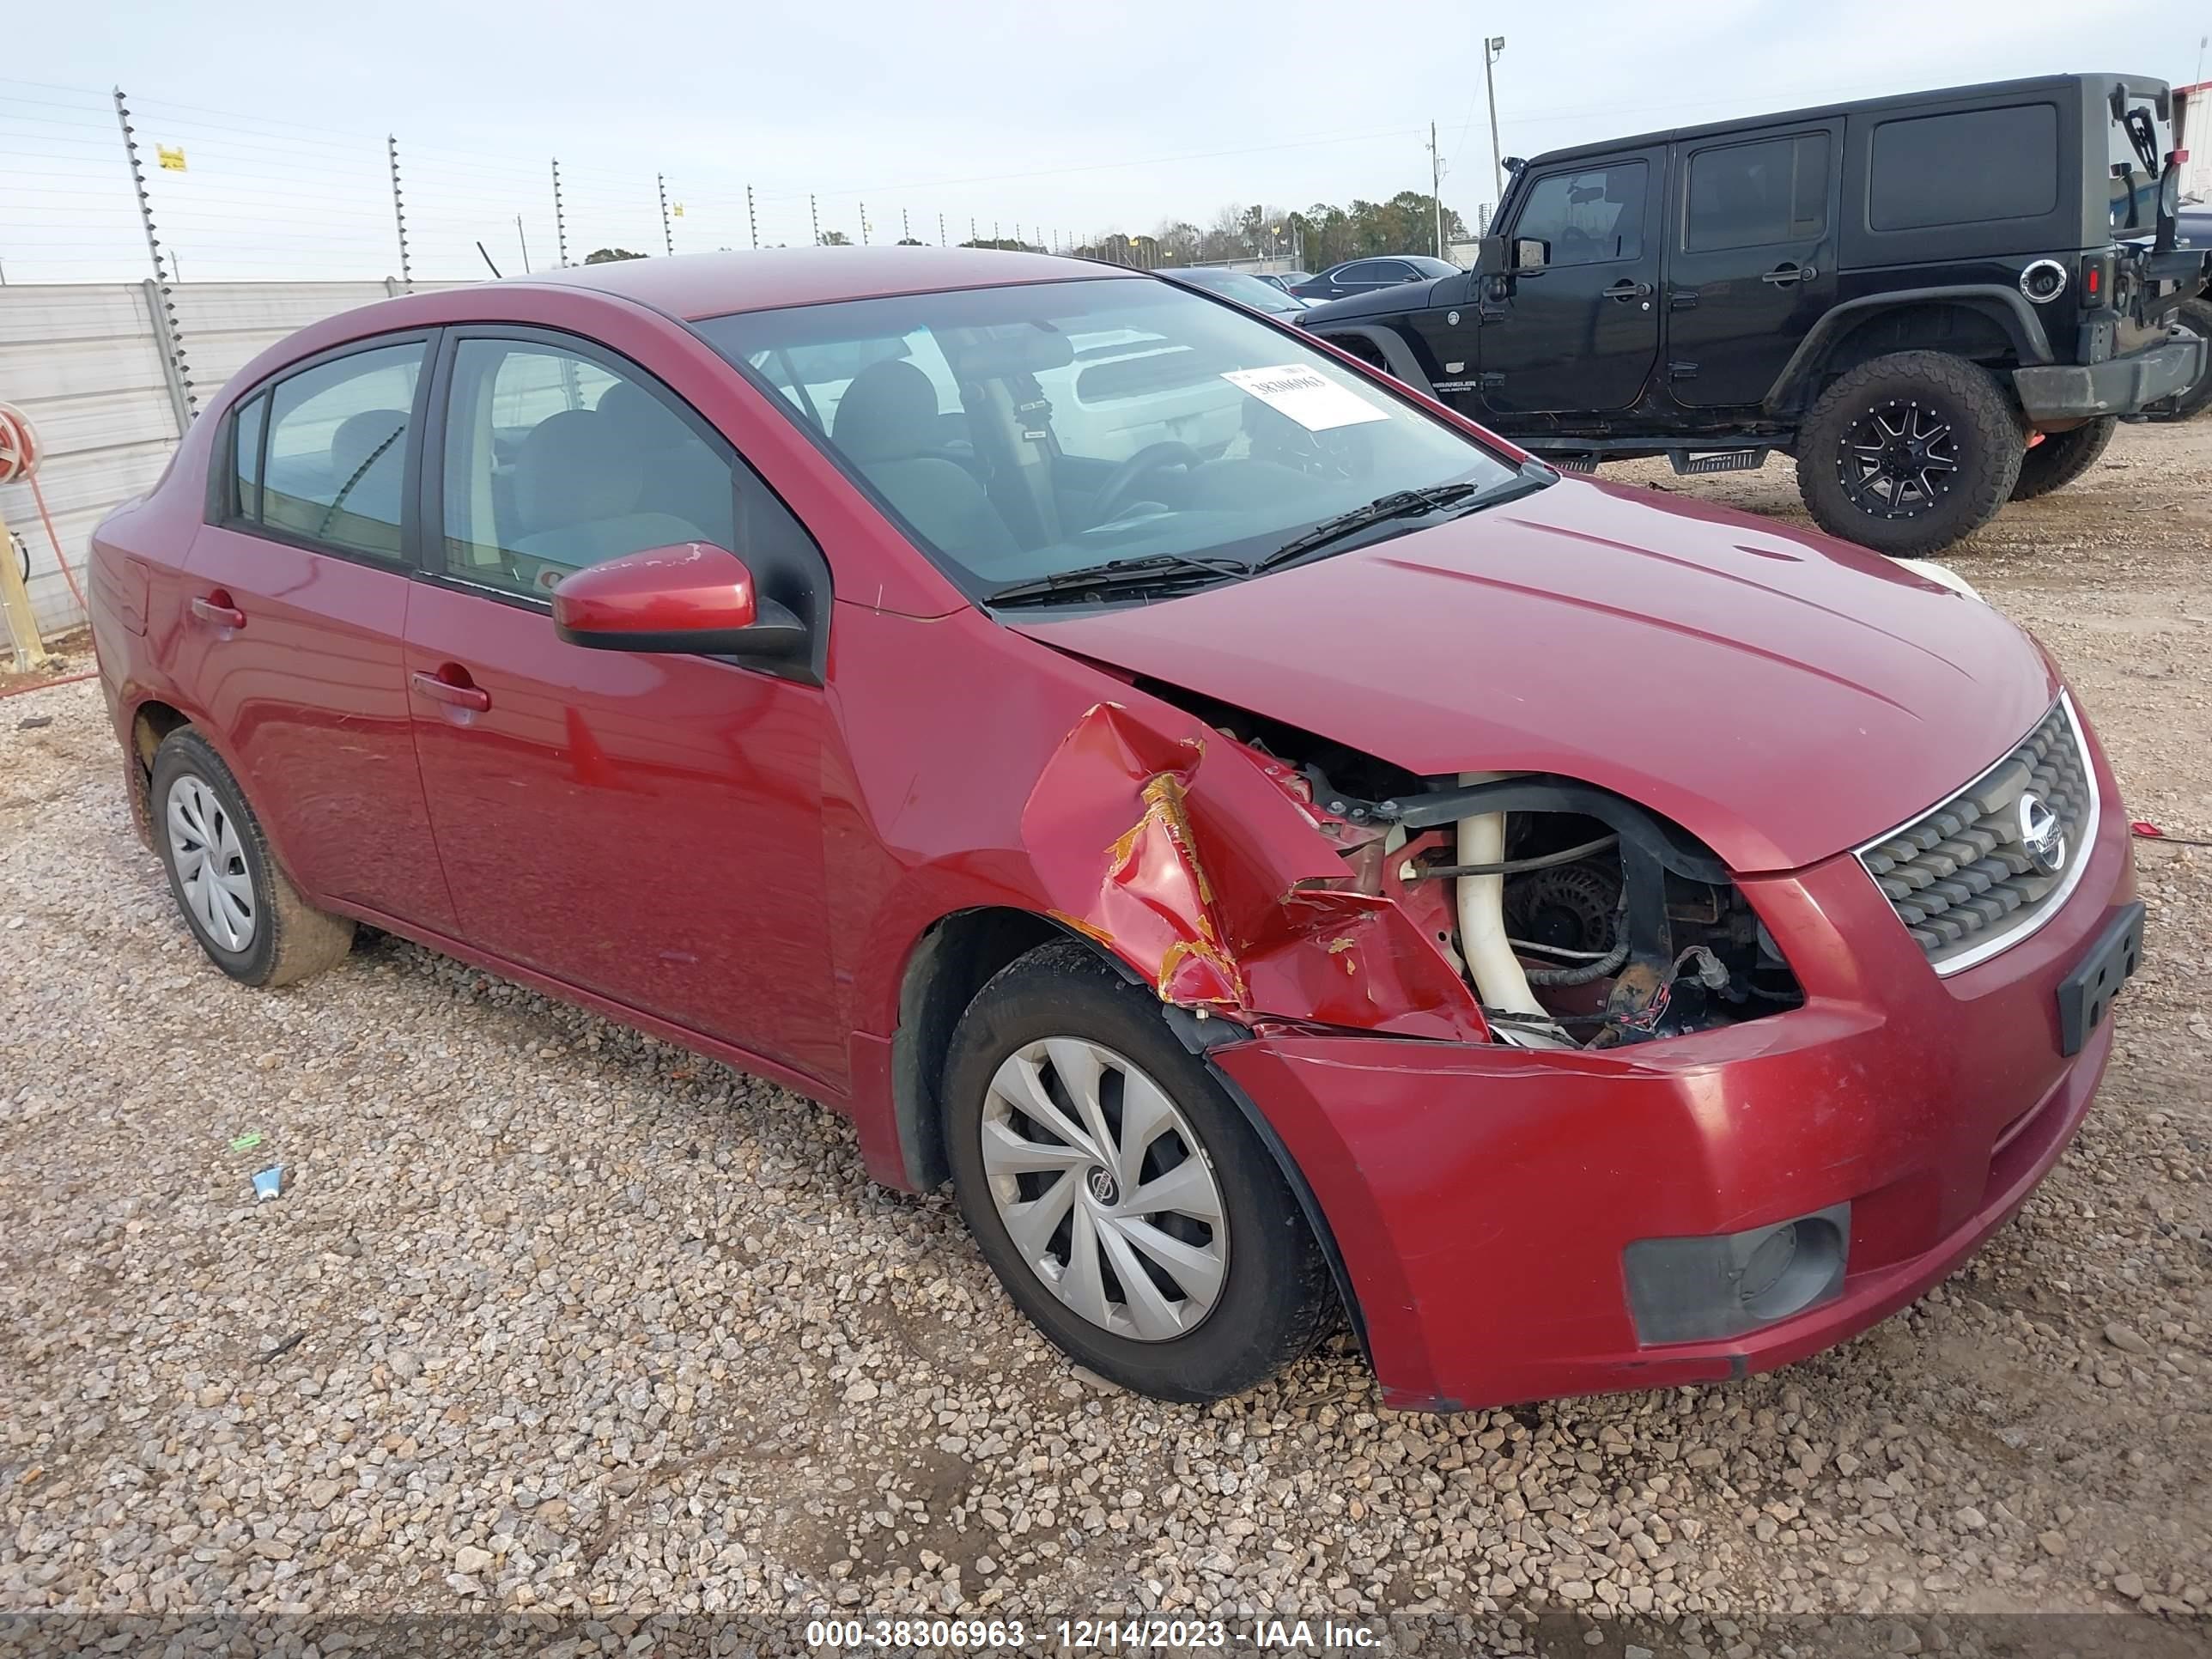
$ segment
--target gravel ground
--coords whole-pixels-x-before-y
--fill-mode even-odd
[[[208,967],[175,917],[155,861],[131,837],[95,687],[77,684],[0,703],[0,1615],[49,1608],[258,1613],[529,1609],[618,1620],[661,1611],[1354,1615],[1514,1610],[1639,1614],[1693,1651],[1747,1651],[1735,1621],[1756,1614],[2141,1609],[2180,1620],[2212,1598],[2212,1302],[2208,1294],[2212,851],[2142,847],[2154,933],[2099,1109],[2053,1178],[1960,1275],[1845,1349],[1747,1382],[1437,1418],[1382,1413],[1363,1364],[1339,1345],[1260,1392],[1204,1410],[1151,1403],[1076,1376],[1005,1302],[943,1196],[915,1201],[871,1188],[845,1124],[807,1103],[402,943],[368,942],[341,970],[281,994],[241,990]],[[2114,757],[2133,815],[2212,839],[2212,421],[2188,428],[2124,429],[2103,465],[2072,492],[2010,510],[1952,562],[2060,655]],[[1780,465],[1696,488],[1802,522]],[[282,1162],[283,1199],[252,1203],[251,1172]],[[1681,488],[1660,468],[1614,475]]]

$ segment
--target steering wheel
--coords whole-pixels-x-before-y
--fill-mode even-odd
[[[1191,445],[1177,441],[1165,441],[1146,446],[1122,462],[1099,491],[1093,504],[1098,525],[1115,520],[1133,495],[1136,484],[1158,471],[1177,465],[1191,470],[1203,465],[1204,458]]]

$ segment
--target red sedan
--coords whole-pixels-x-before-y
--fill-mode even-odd
[[[2034,642],[1981,602],[1851,547],[1692,501],[1563,477],[1434,404],[1244,308],[1141,276],[1045,257],[888,247],[638,261],[387,301],[314,325],[236,374],[196,423],[162,483],[97,532],[94,628],[131,803],[207,955],[237,980],[275,987],[340,961],[358,921],[393,932],[785,1084],[851,1115],[872,1173],[909,1191],[947,1182],[1006,1291],[1071,1356],[1137,1389],[1196,1401],[1254,1385],[1347,1316],[1394,1406],[1436,1409],[1726,1377],[1796,1359],[1868,1326],[1944,1276],[2019,1206],[2079,1127],[2112,1043],[2107,1009],[2141,949],[2124,811],[2085,719]]]

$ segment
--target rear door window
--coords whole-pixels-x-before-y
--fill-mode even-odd
[[[1595,264],[1641,258],[1649,169],[1645,161],[1636,159],[1547,176],[1534,183],[1512,233],[1516,240],[1534,239],[1549,244],[1548,264],[1554,266]]]
[[[1814,240],[1826,233],[1828,209],[1829,138],[1823,131],[1698,150],[1692,157],[1688,167],[1683,247],[1691,253]]]
[[[424,342],[412,341],[355,352],[314,365],[276,383],[267,395],[267,426],[257,517],[266,529],[396,564],[402,562],[403,505],[406,496],[408,435],[425,352]]]
[[[1881,123],[1874,131],[1870,149],[1869,223],[1875,231],[1899,231],[2041,216],[2057,209],[2059,179],[2059,124],[2056,105],[2045,102],[1896,119]]]

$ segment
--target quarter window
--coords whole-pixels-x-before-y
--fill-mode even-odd
[[[1643,160],[1636,160],[1542,178],[1534,185],[1512,234],[1516,240],[1538,240],[1549,244],[1548,264],[1554,266],[1595,264],[1641,258],[1649,167]]]
[[[268,409],[260,477],[250,480],[241,469],[240,514],[270,529],[396,563],[403,559],[401,529],[405,495],[407,434],[425,349],[420,341],[358,351],[310,368],[278,382],[255,406]],[[242,486],[258,484],[251,499]]]
[[[542,343],[476,338],[462,340],[455,352],[443,462],[443,558],[447,574],[475,584],[542,598],[567,573],[627,554],[695,540],[737,550],[735,480],[731,465],[658,389],[585,356]]]
[[[2042,103],[1891,120],[1876,126],[1870,148],[1869,225],[1875,231],[1894,231],[2039,216],[2056,210],[2060,166],[2057,106]]]
[[[1818,240],[1825,233],[1827,221],[1829,138],[1824,131],[1698,151],[1689,164],[1684,241],[1686,252],[1700,252]]]
[[[264,394],[257,396],[237,412],[233,420],[233,496],[236,516],[250,520],[258,520],[261,513],[261,475],[268,397]]]

